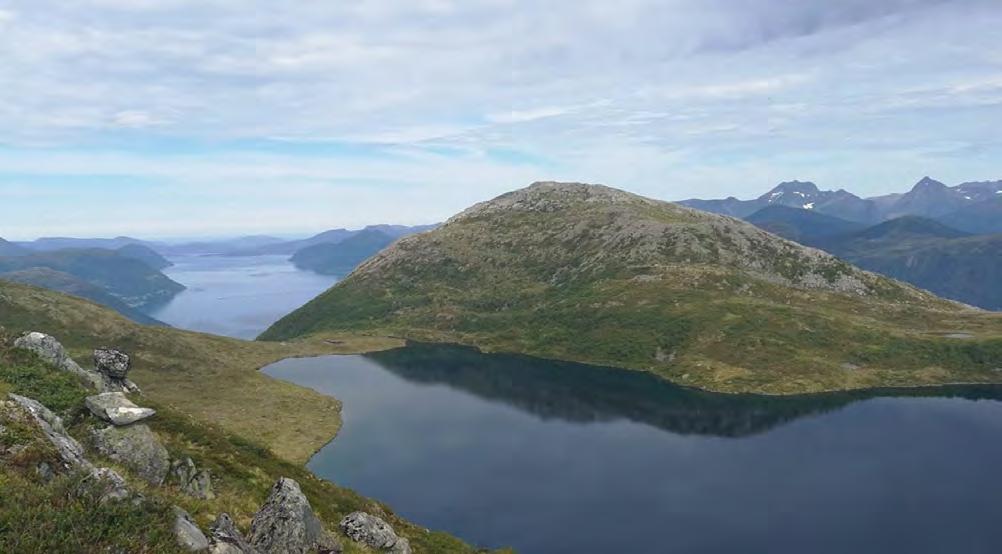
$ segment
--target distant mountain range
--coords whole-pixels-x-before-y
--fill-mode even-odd
[[[0,280],[29,284],[79,296],[109,307],[138,322],[148,324],[161,324],[156,320],[143,314],[141,308],[170,299],[186,287],[165,276],[160,270],[170,265],[169,261],[142,244],[126,244],[115,249],[89,247],[48,250],[49,246],[72,244],[78,245],[93,244],[117,245],[120,239],[47,239],[40,242],[42,250],[36,252],[0,239]]]
[[[305,239],[278,242],[251,247],[235,249],[224,254],[230,256],[285,255],[290,255],[309,247],[325,244],[336,244],[357,234],[369,232],[378,232],[393,239],[435,228],[438,224],[411,226],[381,224],[377,225],[370,225],[358,230],[351,230],[340,228],[326,231]]]
[[[806,209],[774,205],[762,209],[744,219],[765,230],[802,244],[819,248],[863,268],[911,283],[941,296],[991,310],[1002,310],[1002,233],[975,235],[948,226],[934,219],[916,216],[902,216],[870,227]]]
[[[742,200],[732,197],[714,200],[691,199],[679,202],[684,205],[705,211],[741,218],[746,218],[767,207],[776,205],[808,210],[853,222],[870,225],[908,215],[912,215],[935,219],[961,230],[973,233],[1002,233],[1002,181],[970,182],[950,187],[926,176],[905,193],[866,198],[862,198],[844,190],[832,191],[820,190],[814,183],[797,181],[784,182],[756,199]]]
[[[367,229],[335,243],[323,243],[305,247],[295,252],[291,260],[296,267],[322,274],[342,276],[347,275],[358,265],[392,243],[397,238],[378,229]]]

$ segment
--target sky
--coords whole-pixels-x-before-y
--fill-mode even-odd
[[[1002,2],[996,0],[376,0],[355,2],[238,0],[0,0],[0,238],[130,235],[145,238],[269,233],[290,235],[377,223],[419,224],[440,221],[471,204],[542,179],[602,183],[665,200],[760,195],[780,181],[798,179],[867,196],[905,190],[926,174],[950,184],[1002,178]]]

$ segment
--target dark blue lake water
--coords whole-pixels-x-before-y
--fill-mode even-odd
[[[786,398],[717,395],[680,388],[645,374],[514,356],[485,355],[466,348],[414,344],[406,348],[368,355],[286,360],[265,368],[265,373],[333,395],[344,401],[344,427],[338,437],[310,460],[309,468],[320,476],[390,504],[401,515],[427,527],[445,530],[484,547],[511,546],[524,553],[992,553],[1002,551],[1002,406],[999,388],[959,388],[919,391],[893,391]]]

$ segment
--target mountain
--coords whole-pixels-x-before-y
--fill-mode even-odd
[[[173,265],[170,261],[149,247],[139,244],[128,244],[115,250],[119,254],[142,262],[150,267],[159,271],[164,269]]]
[[[157,270],[140,261],[111,250],[99,249],[68,249],[56,251],[41,252],[23,256],[0,258],[0,274],[38,268],[45,268],[71,275],[103,290],[128,305],[135,308],[167,300],[182,290],[184,286],[173,281]]]
[[[938,220],[949,226],[975,234],[983,234],[1002,233],[1002,193],[994,193],[994,197],[988,199],[941,216]]]
[[[234,250],[226,254],[232,256],[244,256],[293,254],[308,247],[324,244],[336,244],[357,234],[367,231],[378,231],[394,238],[402,237],[434,228],[436,224],[428,225],[410,226],[381,224],[367,226],[359,230],[351,230],[340,228],[326,231],[305,239],[276,243],[258,247]]]
[[[124,302],[101,288],[75,276],[45,267],[33,267],[0,274],[0,280],[36,286],[83,298],[112,309],[135,322],[146,325],[167,325],[128,305]]]
[[[860,269],[818,250],[797,245],[741,221],[646,198],[599,185],[538,183],[469,208],[434,230],[398,240],[326,292],[273,325],[259,338],[273,340],[352,333],[382,334],[435,342],[450,342],[550,358],[650,371],[673,381],[715,390],[790,393],[884,385],[1002,380],[996,369],[1002,362],[1002,315],[978,311]],[[962,331],[965,340],[949,338]]]
[[[322,274],[343,276],[351,272],[355,267],[393,242],[396,238],[381,231],[370,229],[360,232],[337,243],[332,244],[328,243],[309,246],[298,251],[292,256],[291,260],[297,268],[313,271]]]
[[[16,244],[12,243],[0,238],[0,257],[25,255],[31,252]]]
[[[233,251],[245,249],[261,248],[273,244],[285,242],[285,239],[264,235],[253,235],[226,239],[199,241],[179,243],[157,243],[151,247],[162,255],[171,256],[198,255],[213,255],[226,254]]]
[[[951,187],[925,176],[906,193],[898,193],[864,199],[845,191],[821,191],[814,184],[797,181],[782,183],[769,192],[753,200],[740,200],[733,197],[721,200],[684,200],[680,204],[705,211],[744,218],[767,206],[776,205],[808,209],[831,216],[859,223],[872,224],[908,215],[939,219],[952,226],[974,232],[999,232],[998,215],[1002,209],[996,202],[1002,197],[1002,181],[970,182]],[[969,226],[965,228],[963,220],[967,214],[978,214]],[[983,208],[986,203],[994,207]]]
[[[745,218],[769,206],[781,206],[815,211],[856,222],[867,222],[875,219],[874,207],[866,201],[844,190],[832,191],[821,191],[813,182],[790,181],[781,183],[765,194],[753,200],[742,201],[732,197],[722,200],[704,200],[692,199],[679,202],[679,204],[704,211],[740,218]]]
[[[760,228],[787,239],[806,245],[814,245],[820,240],[826,238],[858,231],[866,226],[862,224],[827,215],[811,210],[776,205],[772,205],[762,209],[744,219]]]
[[[819,245],[827,251],[863,268],[905,281],[945,297],[990,310],[1002,310],[1002,234],[974,236],[948,227],[934,220],[912,216],[908,216],[886,222],[863,231],[825,240]]]
[[[28,242],[22,242],[18,244],[34,251],[51,251],[67,249],[88,249],[97,248],[113,250],[132,244],[138,244],[151,245],[152,243],[125,236],[121,236],[113,238],[80,238],[58,237],[44,237]]]

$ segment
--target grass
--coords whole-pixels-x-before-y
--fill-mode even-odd
[[[327,340],[299,341],[289,344],[252,342],[168,328],[138,325],[105,308],[84,300],[32,287],[0,281],[0,324],[11,335],[30,330],[39,330],[55,336],[84,367],[91,365],[91,351],[98,346],[115,346],[133,354],[134,370],[129,376],[139,384],[150,400],[213,425],[235,435],[252,437],[280,457],[301,464],[335,436],[340,427],[340,404],[336,399],[299,386],[271,379],[257,370],[261,367],[288,357],[367,351],[399,346],[403,341],[378,337],[341,336],[335,344]]]
[[[130,486],[146,498],[137,507],[127,503],[100,505],[92,495],[76,493],[81,476],[65,475],[45,484],[32,471],[37,462],[55,455],[33,426],[2,420],[1,444],[33,444],[13,463],[0,466],[0,552],[104,552],[122,549],[131,552],[174,552],[169,506],[180,505],[189,512],[204,531],[220,512],[228,512],[245,532],[274,482],[281,476],[296,479],[328,530],[336,531],[339,520],[352,511],[363,510],[384,517],[398,533],[408,538],[416,552],[467,553],[473,549],[448,534],[428,531],[396,516],[388,507],[324,480],[318,479],[301,465],[279,457],[267,445],[204,422],[146,397],[141,403],[158,409],[158,414],[147,422],[175,459],[190,456],[198,467],[211,471],[216,498],[209,500],[192,499],[171,486],[151,487],[91,451],[87,458],[99,465],[112,467],[130,479]],[[65,381],[65,374],[39,362],[34,356],[15,351],[0,343],[0,388],[21,394],[34,394],[36,399],[58,403],[52,406],[68,418],[70,433],[80,439],[99,423],[77,410],[86,391],[78,383]],[[370,552],[342,537],[348,552]],[[46,385],[53,385],[53,392],[46,392]]]
[[[490,351],[512,352],[651,372],[676,382],[717,391],[787,394],[886,386],[1002,382],[1002,314],[976,311],[765,234],[742,222],[639,200],[581,202],[526,193],[522,206],[538,202],[539,210],[488,211],[455,220],[431,232],[400,241],[375,262],[367,264],[329,290],[270,328],[261,338],[272,340],[316,337],[328,333],[365,333],[471,345]],[[967,340],[946,338],[953,331],[971,334]]]

